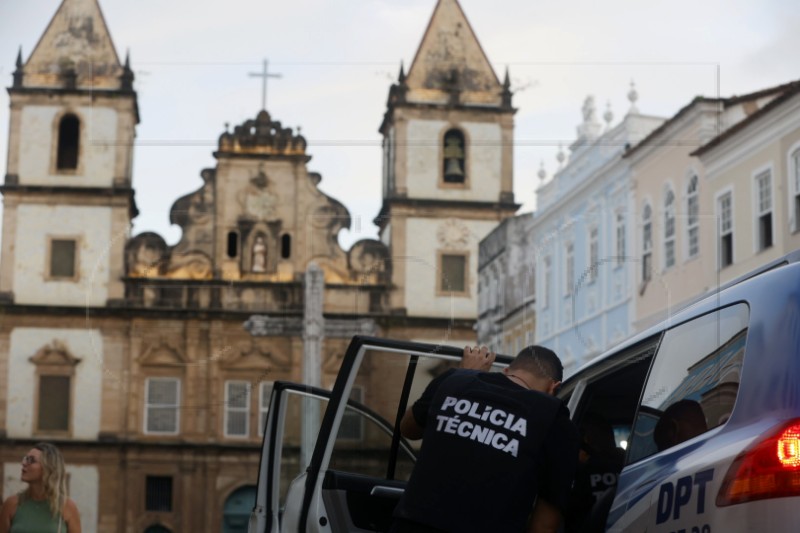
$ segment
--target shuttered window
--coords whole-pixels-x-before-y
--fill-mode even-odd
[[[145,417],[145,433],[154,434],[178,434],[179,428],[180,384],[180,380],[176,378],[148,378],[146,382]]]

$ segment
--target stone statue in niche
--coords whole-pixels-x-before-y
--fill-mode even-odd
[[[263,236],[262,235],[258,235],[255,240],[252,251],[252,266],[251,270],[254,272],[266,272],[266,259],[267,251]]]

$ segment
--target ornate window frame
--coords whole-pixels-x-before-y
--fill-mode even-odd
[[[736,245],[735,238],[735,218],[733,215],[734,209],[734,191],[732,187],[726,187],[716,193],[714,205],[715,205],[716,234],[717,268],[720,270],[734,264],[735,262]],[[724,237],[730,236],[731,257],[729,263],[722,264],[722,244]],[[727,214],[722,205],[722,200],[728,198],[730,204],[727,213],[729,219],[726,227],[725,220],[722,218]]]
[[[470,284],[470,252],[462,250],[441,249],[437,251],[437,266],[436,297],[470,297],[470,292],[469,288]],[[460,256],[464,258],[464,284],[463,291],[457,291],[445,288],[443,285],[443,278],[444,274],[443,267],[443,260],[444,256]]]
[[[172,339],[163,336],[148,343],[137,360],[142,375],[141,386],[141,404],[142,408],[141,421],[141,430],[143,435],[159,437],[177,437],[186,429],[182,427],[181,410],[185,404],[183,385],[185,370],[188,361],[178,348],[174,344]],[[150,380],[173,380],[177,382],[176,401],[176,422],[174,431],[148,431],[149,385]]]
[[[69,437],[73,434],[74,422],[75,388],[76,367],[82,360],[73,355],[63,342],[55,340],[39,349],[29,360],[35,367],[35,377],[33,434],[45,436]],[[69,377],[68,419],[66,430],[39,429],[39,419],[41,384],[41,378],[50,376]]]
[[[774,170],[772,163],[768,163],[757,168],[752,174],[752,181],[753,193],[752,198],[753,220],[753,239],[754,253],[759,253],[767,250],[775,246],[776,238]],[[762,224],[762,220],[764,216],[769,216],[769,243],[762,239],[763,235],[761,231]],[[762,198],[761,183],[766,183],[766,198]],[[764,205],[765,200],[768,205]]]
[[[44,276],[44,281],[78,282],[80,279],[80,250],[82,246],[82,235],[58,235],[48,234],[46,237]],[[54,276],[52,272],[52,257],[53,241],[74,241],[73,276]]]
[[[243,379],[226,379],[223,384],[224,392],[223,434],[226,439],[249,439],[251,436],[251,418],[252,412],[251,408],[252,398],[252,385],[250,381]],[[234,413],[244,413],[244,433],[230,433],[229,428],[230,416]],[[231,387],[244,385],[244,396],[243,407],[230,405],[232,401],[231,394]]]

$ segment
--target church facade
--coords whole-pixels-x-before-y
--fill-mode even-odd
[[[263,110],[218,137],[214,167],[200,170],[201,186],[174,202],[169,219],[183,229],[179,242],[171,246],[158,233],[129,234],[136,213],[133,150],[139,116],[132,67],[117,54],[97,0],[64,0],[28,59],[19,56],[9,92],[11,105],[8,166],[3,185],[2,254],[0,258],[0,466],[3,499],[20,489],[19,460],[36,441],[56,442],[67,457],[71,493],[81,512],[84,532],[238,531],[249,512],[272,381],[287,380],[330,387],[351,335],[358,333],[453,345],[475,342],[478,244],[501,220],[514,214],[512,154],[513,116],[509,83],[498,80],[457,0],[439,0],[411,67],[392,85],[380,130],[384,140],[383,205],[376,218],[380,238],[359,241],[346,250],[338,244],[338,232],[351,224],[346,206],[317,188],[322,176],[306,167],[311,157],[308,141]],[[359,395],[381,394],[378,382],[361,384]]]

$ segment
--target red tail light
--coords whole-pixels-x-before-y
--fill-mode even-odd
[[[795,496],[800,496],[800,420],[796,419],[789,422],[748,448],[739,455],[728,470],[716,500],[717,506],[724,506],[762,499]]]

